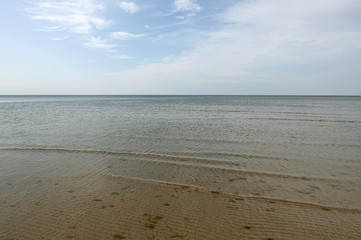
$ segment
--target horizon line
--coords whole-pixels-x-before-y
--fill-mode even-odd
[[[35,96],[281,96],[310,97],[361,97],[361,95],[354,95],[330,94],[0,94],[0,97],[7,97],[26,96],[30,96],[28,97]]]

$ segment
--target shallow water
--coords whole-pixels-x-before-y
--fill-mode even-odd
[[[0,96],[0,179],[22,179],[40,174],[51,177],[53,173],[67,175],[71,171],[63,166],[71,165],[69,158],[79,158],[84,165],[97,160],[94,170],[102,174],[126,178],[188,186],[235,195],[271,198],[343,208],[361,209],[361,97],[308,97],[246,96]]]

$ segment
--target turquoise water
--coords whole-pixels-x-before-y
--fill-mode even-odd
[[[348,208],[361,208],[361,97],[226,96],[0,96],[0,175],[19,175],[26,176],[30,171],[32,162],[40,160],[33,157],[34,151],[48,153],[41,156],[43,162],[52,161],[52,152],[57,153],[56,161],[62,161],[57,155],[73,153],[86,154],[104,159],[108,175],[181,185],[186,185],[238,195],[274,198]]]

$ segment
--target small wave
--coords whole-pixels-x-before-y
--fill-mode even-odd
[[[361,123],[361,121],[351,120],[335,120],[317,119],[300,119],[282,118],[247,118],[245,119],[252,120],[267,120],[284,121],[303,121],[318,122],[322,122],[339,123]]]
[[[320,208],[324,210],[333,210],[343,212],[348,212],[361,214],[361,210],[359,209],[348,208],[344,208],[322,205],[305,202],[294,201],[283,199],[270,197],[260,196],[250,196],[246,195],[244,196],[227,193],[205,189],[197,186],[182,184],[170,182],[151,179],[138,178],[134,177],[122,176],[113,174],[109,174],[108,177],[115,179],[122,179],[130,181],[146,183],[147,184],[153,184],[172,187],[176,188],[192,190],[192,191],[218,195],[239,200],[243,199],[258,200],[266,201],[271,202],[277,202],[285,204],[302,206],[309,207]]]
[[[197,162],[217,164],[223,164],[227,163],[228,164],[233,162],[217,160],[209,159],[196,158],[182,157],[165,155],[146,153],[123,152],[104,151],[100,150],[78,150],[70,149],[48,148],[0,148],[0,150],[5,151],[27,151],[46,152],[69,153],[75,153],[96,154],[113,155],[129,157],[139,157],[155,159],[161,159],[181,161],[185,161],[190,162],[190,161]],[[244,154],[244,158],[257,158],[257,156],[245,155]],[[261,158],[263,156],[258,156]],[[237,155],[240,156],[242,155]]]
[[[77,153],[98,154],[117,155],[121,156],[138,157],[165,159],[183,161],[192,161],[210,163],[229,163],[229,161],[225,161],[212,159],[192,158],[157,154],[145,153],[123,152],[106,151],[100,150],[79,150],[71,149],[49,148],[18,148],[0,148],[0,150],[9,151],[28,151],[51,152],[58,152]],[[211,153],[214,155],[225,157],[233,157],[245,159],[258,159],[281,160],[291,160],[286,158],[270,156],[256,155],[248,154],[226,153]]]
[[[166,155],[142,153],[122,152],[103,151],[97,150],[77,150],[52,148],[0,148],[0,150],[5,151],[22,151],[45,152],[68,153],[93,154],[110,155],[126,157],[133,157],[132,161],[150,161],[151,158],[152,163],[173,165],[185,167],[196,168],[208,169],[213,171],[217,171],[230,173],[247,175],[254,176],[263,176],[279,178],[286,179],[292,179],[308,181],[314,180],[319,181],[348,181],[348,179],[328,178],[324,178],[308,176],[301,176],[285,174],[273,173],[267,172],[251,171],[226,167],[223,165],[227,164],[230,165],[235,162],[229,162],[225,161],[196,158],[192,158],[171,156]],[[262,156],[247,155],[235,154],[226,154],[230,156],[235,156],[247,158],[266,158],[268,157]],[[206,165],[200,165],[188,164],[192,162],[198,162],[208,164]],[[222,164],[223,166],[217,168],[216,164]],[[351,179],[354,181],[356,179]]]

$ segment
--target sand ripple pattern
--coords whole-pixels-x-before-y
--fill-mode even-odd
[[[236,162],[220,161],[205,159],[140,153],[120,152],[114,152],[91,150],[48,149],[42,148],[2,148],[0,151],[6,152],[13,151],[25,153],[28,152],[34,152],[67,155],[71,154],[86,155],[96,158],[105,159],[106,166],[102,174],[106,174],[110,176],[143,181],[153,183],[162,183],[177,186],[189,187],[205,191],[245,197],[264,198],[311,204],[327,207],[345,209],[361,209],[361,200],[360,196],[361,182],[361,178],[343,179],[335,177],[330,178],[320,177],[289,175],[279,173],[252,171],[243,169]],[[244,158],[257,158],[257,156],[253,156],[245,155]],[[327,193],[333,192],[332,197]],[[260,156],[263,160],[265,157]]]
[[[148,156],[148,160],[133,160],[134,156],[92,151],[53,149],[1,149],[0,154],[1,164],[0,169],[4,174],[0,176],[0,239],[150,239],[235,239],[359,239],[361,232],[359,227],[361,223],[361,211],[269,198],[258,196],[241,196],[194,186],[161,181],[154,177],[152,179],[136,178],[136,174],[116,177],[110,175],[114,162],[125,162],[119,157],[126,158],[133,157],[130,161],[142,168],[147,165],[154,165],[152,158]],[[170,162],[168,158],[166,164]]]

